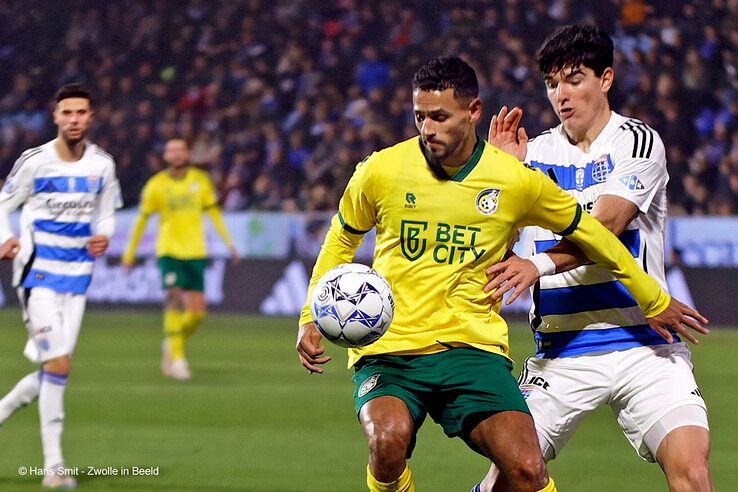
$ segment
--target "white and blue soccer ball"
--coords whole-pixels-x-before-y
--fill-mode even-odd
[[[310,303],[311,314],[316,327],[326,339],[342,347],[361,347],[371,344],[384,334],[392,322],[394,311],[394,299],[389,284],[378,272],[363,264],[350,263],[338,265],[327,272],[319,279],[313,290]]]

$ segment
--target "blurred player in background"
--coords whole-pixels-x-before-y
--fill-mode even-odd
[[[660,463],[671,491],[708,491],[713,489],[708,466],[709,436],[706,406],[694,379],[688,346],[665,329],[648,324],[635,301],[611,275],[591,263],[573,243],[535,227],[533,261],[513,256],[487,272],[498,276],[486,287],[490,291],[503,284],[493,299],[514,288],[510,300],[535,283],[531,320],[536,342],[536,357],[528,359],[518,380],[535,421],[542,452],[547,461],[556,457],[586,414],[602,405],[610,405],[625,436],[643,459]],[[641,121],[619,115],[609,109],[608,92],[613,83],[613,44],[608,35],[591,26],[568,26],[556,32],[541,46],[535,59],[544,78],[549,100],[562,124],[529,141],[523,127],[518,128],[523,111],[516,107],[508,114],[505,107],[491,121],[489,141],[549,175],[630,249],[641,265],[665,289],[663,232],[667,213],[666,186],[668,179],[664,145],[658,133]],[[483,484],[474,490],[491,490],[495,473],[494,466]],[[504,476],[493,490],[507,490]],[[682,333],[684,339],[697,343],[692,334]],[[540,272],[535,263],[545,265]]]
[[[190,152],[187,142],[179,137],[166,142],[163,157],[167,167],[150,178],[142,190],[138,216],[132,228],[128,245],[122,259],[123,267],[128,269],[133,265],[135,249],[145,228],[149,215],[158,214],[158,234],[156,242],[156,251],[163,287],[166,293],[163,323],[164,339],[162,346],[162,374],[180,380],[189,380],[191,375],[185,355],[185,342],[194,332],[205,315],[206,307],[204,295],[204,274],[207,261],[206,242],[202,213],[206,212],[219,235],[227,245],[232,261],[238,261],[239,257],[224,223],[210,179],[206,173],[190,165]]]
[[[628,286],[654,324],[665,324],[680,330],[686,314],[700,318],[699,314],[663,293],[656,282],[643,272],[620,242],[548,178],[477,137],[475,128],[482,111],[476,75],[468,64],[454,57],[434,59],[419,69],[413,80],[413,112],[420,135],[373,154],[358,165],[343,195],[312,273],[311,290],[322,274],[338,264],[351,262],[364,233],[376,226],[377,235],[373,267],[389,281],[397,300],[393,323],[383,337],[369,346],[349,350],[349,365],[355,367],[355,407],[370,449],[366,483],[370,491],[414,491],[413,480],[406,461],[412,453],[417,431],[429,413],[449,437],[459,436],[473,449],[496,463],[517,491],[555,490],[541,455],[532,418],[512,376],[506,324],[499,315],[500,301],[490,299],[482,290],[486,283],[485,264],[502,260],[520,224],[538,224],[568,236],[602,266],[610,270]],[[307,305],[300,314],[297,350],[301,364],[311,373],[324,371],[318,366],[329,361]]]
[[[121,204],[113,157],[85,138],[93,115],[89,91],[78,83],[60,87],[55,96],[54,122],[58,127],[57,137],[48,143],[25,151],[15,163],[0,193],[0,258],[13,258],[13,285],[17,287],[29,338],[24,353],[31,361],[40,365],[40,369],[24,377],[0,402],[0,424],[8,419],[14,411],[38,398],[45,473],[42,484],[51,488],[75,488],[76,480],[65,472],[61,444],[64,416],[63,398],[73,352],[76,344],[85,308],[87,289],[90,283],[94,260],[105,252],[115,228],[114,212]],[[21,206],[20,241],[14,237],[8,215]]]

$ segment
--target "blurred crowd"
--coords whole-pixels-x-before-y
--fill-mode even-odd
[[[593,21],[613,35],[616,45],[616,82],[610,97],[615,110],[644,120],[662,134],[668,155],[671,214],[738,214],[738,0],[464,0],[269,0],[145,0],[91,1],[4,0],[0,5],[0,174],[4,177],[20,153],[53,137],[50,100],[57,86],[74,81],[86,83],[93,89],[96,120],[91,138],[116,157],[126,207],[136,205],[143,182],[161,167],[162,143],[174,136],[185,136],[192,144],[192,162],[210,172],[225,210],[332,211],[356,163],[375,150],[417,134],[411,114],[410,81],[416,67],[436,55],[461,55],[477,69],[485,114],[479,133],[486,133],[486,121],[502,104],[524,108],[523,124],[531,136],[558,123],[546,100],[544,88],[532,60],[536,48],[558,25]]]

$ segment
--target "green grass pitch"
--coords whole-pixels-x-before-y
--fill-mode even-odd
[[[364,490],[366,451],[363,436],[353,414],[352,387],[343,350],[329,346],[333,359],[323,376],[308,375],[298,362],[294,350],[295,320],[210,314],[189,345],[188,354],[194,377],[190,382],[169,381],[159,374],[160,313],[110,312],[91,310],[87,315],[76,352],[66,394],[64,449],[69,468],[130,471],[134,467],[159,467],[157,476],[79,476],[81,490],[237,490],[279,492],[312,490],[345,492]],[[667,490],[658,466],[640,461],[618,429],[609,409],[602,409],[585,420],[579,432],[550,468],[561,491],[640,491]],[[732,490],[738,481],[738,447],[735,442],[738,419],[737,364],[738,331],[716,328],[693,353],[701,390],[710,407],[712,434],[711,465],[717,490]],[[448,440],[430,419],[421,430],[411,465],[419,492],[465,491],[485,474],[486,460],[467,449],[460,440]],[[40,490],[40,477],[19,474],[19,467],[42,467],[36,403],[18,413],[0,428],[0,490]],[[4,394],[19,378],[35,368],[20,355],[26,337],[17,309],[0,310],[0,326],[4,326],[0,346],[0,393]],[[531,335],[519,324],[510,332],[514,358],[521,362],[531,347]]]

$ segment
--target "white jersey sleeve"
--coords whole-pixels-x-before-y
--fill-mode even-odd
[[[17,159],[6,180],[4,185],[0,191],[0,245],[14,236],[9,219],[10,214],[23,205],[33,191],[34,182],[33,161],[29,162],[30,159],[41,152],[40,147],[27,150]]]
[[[110,165],[106,168],[103,177],[103,187],[99,197],[95,213],[92,224],[93,234],[102,235],[111,238],[115,231],[115,211],[122,207],[122,203],[120,186],[115,173],[115,165],[111,158]]]
[[[642,213],[647,213],[659,190],[663,188],[668,180],[666,165],[665,147],[658,133],[639,120],[629,119],[619,127],[612,146],[612,160],[617,164],[609,175],[605,184],[600,194],[618,196],[626,199],[635,204]]]

